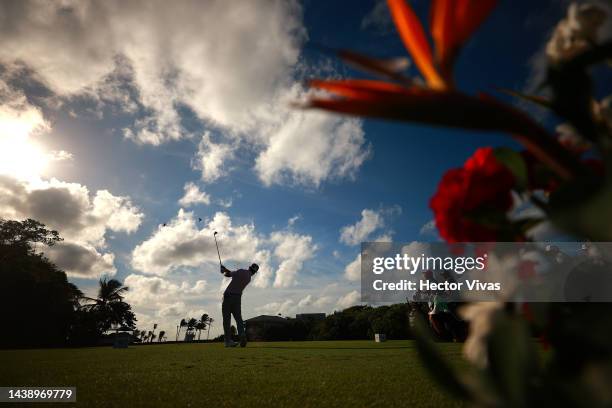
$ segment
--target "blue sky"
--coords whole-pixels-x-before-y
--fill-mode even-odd
[[[90,292],[99,276],[108,274],[131,285],[130,298],[143,329],[155,321],[168,331],[181,318],[206,312],[220,320],[218,302],[221,284],[211,231],[221,227],[220,244],[228,268],[244,267],[254,258],[265,262],[267,274],[245,294],[245,316],[266,313],[293,314],[300,311],[330,311],[358,302],[359,281],[348,279],[346,267],[354,261],[360,245],[350,244],[351,239],[436,240],[435,231],[421,232],[433,217],[427,205],[444,171],[460,165],[481,145],[515,145],[507,136],[338,117],[293,109],[289,102],[305,98],[304,80],[314,77],[351,77],[363,75],[345,66],[321,47],[344,48],[379,57],[407,56],[382,3],[376,1],[324,2],[309,0],[301,3],[281,2],[180,2],[172,9],[140,2],[73,3],[67,6],[49,5],[38,10],[25,1],[0,9],[0,17],[14,21],[0,31],[8,45],[0,54],[0,88],[6,123],[11,115],[32,124],[25,137],[44,151],[49,165],[39,174],[19,178],[7,171],[4,188],[26,205],[11,207],[7,200],[0,201],[2,217],[36,217],[60,231],[70,245],[50,252],[50,256],[66,269],[76,284]],[[455,71],[460,89],[495,93],[496,88],[527,89],[539,67],[538,59],[554,25],[564,16],[567,2],[555,1],[503,1],[464,49]],[[180,205],[187,182],[197,187],[202,203]],[[413,1],[417,13],[425,19],[429,1]],[[98,265],[84,272],[77,269],[87,263]],[[107,200],[94,201],[106,189]],[[540,117],[550,127],[554,120]]]

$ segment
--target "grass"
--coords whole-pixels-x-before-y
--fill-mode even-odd
[[[0,386],[77,386],[77,405],[87,407],[114,407],[121,406],[138,407],[172,406],[243,407],[406,407],[435,407],[458,406],[429,378],[417,355],[414,343],[410,341],[392,341],[380,344],[369,341],[336,341],[332,342],[294,342],[250,343],[246,349],[226,349],[220,344],[184,344],[133,346],[127,349],[97,348],[39,350],[0,350]],[[459,358],[460,346],[455,344],[441,344],[443,351],[453,358]]]

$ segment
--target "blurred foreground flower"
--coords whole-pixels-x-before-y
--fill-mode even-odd
[[[511,207],[513,202],[511,193],[511,189],[515,186],[515,179],[511,172],[497,161],[493,148],[488,147],[479,149],[466,162],[464,167],[450,170],[444,175],[435,194],[429,203],[434,213],[436,225],[442,237],[449,242],[486,242],[502,240],[509,240],[514,237],[500,237],[500,224],[507,222],[506,213]],[[489,219],[480,222],[474,218],[484,216]]]
[[[559,22],[555,29],[551,38],[546,46],[546,55],[552,62],[557,63],[570,58],[596,44],[598,37],[598,33],[606,18],[606,13],[600,6],[589,3],[578,4],[573,2],[568,9],[566,18]]]
[[[487,339],[494,327],[497,318],[503,315],[504,302],[477,302],[464,306],[460,311],[461,317],[469,323],[469,335],[463,347],[463,352],[467,360],[471,362],[478,367],[484,368],[488,365],[487,346]]]
[[[540,160],[566,180],[584,172],[582,166],[543,128],[520,110],[500,102],[488,95],[472,96],[456,90],[452,73],[455,60],[463,46],[496,5],[497,0],[434,0],[431,11],[431,32],[435,45],[435,58],[422,24],[410,6],[403,0],[387,0],[396,27],[404,44],[424,78],[427,86],[422,86],[394,71],[382,60],[373,59],[350,52],[341,52],[340,56],[352,64],[390,79],[392,82],[369,80],[314,80],[310,82],[311,87],[329,92],[336,96],[332,98],[314,97],[307,103],[307,107],[324,109],[341,113],[395,120],[416,122],[475,130],[498,131],[509,133],[517,140],[523,144]]]
[[[544,84],[551,92],[549,96],[527,95],[512,91],[508,93],[551,110],[559,120],[558,139],[517,108],[485,96],[471,96],[456,90],[452,68],[461,48],[495,6],[496,0],[433,0],[431,11],[431,34],[435,47],[433,51],[424,28],[411,7],[402,0],[387,0],[396,27],[424,80],[414,80],[403,75],[402,65],[390,60],[378,60],[347,51],[338,53],[343,60],[387,80],[313,80],[311,86],[332,95],[326,98],[316,93],[307,106],[341,113],[473,130],[507,132],[528,149],[520,152],[507,148],[480,148],[462,167],[446,173],[430,203],[440,235],[449,242],[476,241],[523,241],[530,229],[544,221],[579,240],[610,241],[612,235],[612,98],[596,101],[591,67],[612,59],[612,40],[598,45],[596,37],[606,15],[600,7],[583,3],[571,6],[567,17],[556,28],[546,50],[549,63]],[[612,370],[612,304],[566,303],[533,303],[523,305],[529,316],[505,305],[503,294],[498,301],[465,306],[461,316],[470,322],[470,333],[463,350],[470,363],[457,370],[436,350],[417,323],[415,333],[420,355],[434,378],[456,397],[477,406],[540,407],[544,406],[609,407],[612,400],[607,384]],[[515,196],[536,208],[526,218],[515,219],[508,215]],[[529,260],[519,264],[521,277],[535,276],[537,267]],[[546,338],[553,351],[543,358],[536,337]],[[507,268],[497,268],[497,274],[489,274],[492,281],[501,282]],[[503,283],[507,291],[513,290],[511,281]]]

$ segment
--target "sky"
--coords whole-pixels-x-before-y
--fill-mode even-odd
[[[307,79],[363,76],[340,62],[329,49],[344,48],[379,57],[408,57],[394,29],[383,1],[176,1],[9,1],[0,2],[0,217],[8,219],[34,218],[59,231],[65,241],[41,251],[68,273],[69,279],[92,296],[101,276],[116,278],[131,288],[126,298],[136,311],[139,329],[150,330],[155,322],[172,340],[179,319],[210,314],[214,319],[211,336],[221,332],[220,299],[226,281],[220,274],[213,233],[217,231],[223,263],[232,270],[257,262],[262,267],[243,297],[243,316],[334,311],[359,303],[359,250],[361,241],[438,241],[428,203],[445,171],[461,165],[479,146],[516,146],[506,135],[452,130],[347,117],[296,108],[295,103],[308,98]],[[457,82],[463,91],[496,93],[497,88],[530,89],[541,73],[541,53],[555,24],[564,16],[568,1],[502,1],[465,48],[456,67]],[[429,1],[416,0],[412,3],[423,20],[427,15]],[[547,126],[554,125],[551,119],[532,111]]]

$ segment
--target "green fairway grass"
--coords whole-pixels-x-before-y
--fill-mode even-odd
[[[96,348],[38,350],[0,350],[0,386],[77,386],[77,405],[87,407],[153,407],[157,406],[202,407],[265,407],[284,406],[309,407],[442,407],[459,405],[442,392],[425,371],[417,355],[414,341],[390,341],[382,344],[369,341],[334,341],[330,342],[287,342],[249,343],[247,348],[225,349],[221,343],[132,346],[128,349]],[[458,344],[441,344],[442,350],[453,358],[458,358],[461,351]]]

